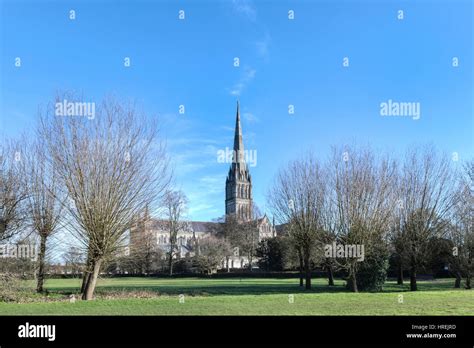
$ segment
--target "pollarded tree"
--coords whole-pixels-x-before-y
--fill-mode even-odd
[[[472,289],[471,280],[474,273],[474,159],[464,164],[464,169],[460,176],[459,185],[456,192],[453,218],[454,222],[449,230],[449,236],[454,246],[452,251],[451,264],[455,269],[457,277],[456,287],[460,287],[460,277],[465,276],[465,288]]]
[[[324,178],[326,174],[318,161],[313,155],[309,154],[301,159],[293,161],[279,171],[274,184],[268,195],[268,202],[278,223],[285,224],[289,235],[295,245],[295,249],[299,251],[305,274],[305,289],[311,289],[311,275],[313,262],[320,258],[317,248],[317,243],[319,236],[323,230],[323,221],[322,214],[324,210],[326,187]]]
[[[27,191],[23,184],[21,168],[22,157],[21,144],[17,141],[13,141],[2,139],[0,146],[0,242],[9,239],[23,228],[27,214],[25,214],[24,203],[27,197]]]
[[[154,120],[138,112],[133,105],[118,102],[112,99],[106,99],[96,107],[94,117],[74,116],[59,116],[54,113],[54,105],[49,106],[42,118],[40,135],[44,138],[51,156],[51,164],[57,169],[58,177],[68,197],[67,211],[69,220],[66,227],[82,244],[87,253],[86,275],[83,282],[83,299],[87,300],[92,299],[97,280],[103,262],[120,249],[127,232],[132,227],[135,217],[149,206],[153,206],[166,190],[170,180],[164,146],[160,140],[157,126]],[[69,103],[78,102],[72,97],[66,96]],[[56,103],[62,103],[64,98],[57,98]]]
[[[42,292],[44,283],[45,273],[45,266],[47,247],[47,243],[50,237],[59,229],[63,212],[64,195],[61,195],[57,172],[54,163],[48,160],[47,148],[40,136],[36,141],[24,145],[23,150],[23,159],[21,162],[21,166],[23,185],[27,191],[27,198],[25,201],[25,205],[28,216],[28,220],[32,230],[36,232],[39,237],[40,241],[38,257],[37,281],[36,292]]]
[[[396,173],[396,164],[387,157],[377,159],[371,149],[365,148],[346,147],[344,148],[334,149],[329,166],[329,170],[332,176],[329,195],[334,206],[334,213],[330,219],[334,219],[333,228],[336,234],[337,241],[343,245],[359,245],[364,247],[364,261],[357,257],[346,255],[343,259],[335,258],[339,266],[347,270],[348,274],[348,288],[355,292],[359,290],[357,277],[359,270],[370,275],[372,266],[380,279],[374,279],[377,283],[383,282],[388,263],[383,258],[387,258],[385,240],[389,225],[392,219],[392,213],[395,202],[393,181]],[[373,284],[377,289],[381,285]],[[372,287],[369,283],[363,285]]]
[[[440,154],[432,147],[428,147],[421,150],[416,149],[407,152],[401,174],[398,190],[398,201],[399,205],[401,240],[403,247],[402,256],[409,268],[410,276],[410,291],[417,291],[417,272],[424,265],[430,252],[429,242],[435,238],[442,238],[446,236],[454,202],[455,177],[451,165],[451,161],[447,156]]]

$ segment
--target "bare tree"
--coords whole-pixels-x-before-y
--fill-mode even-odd
[[[404,277],[405,261],[403,257],[403,251],[404,247],[403,234],[400,228],[400,224],[395,223],[391,231],[390,236],[390,244],[392,251],[392,253],[395,258],[396,265],[397,269],[397,285],[404,285]]]
[[[474,271],[474,159],[466,163],[462,172],[456,192],[453,219],[454,222],[449,230],[449,236],[454,245],[452,252],[451,264],[455,270],[456,276],[456,282],[455,287],[460,287],[461,277],[466,277],[465,286],[468,290],[472,288],[471,281]]]
[[[84,266],[85,262],[83,252],[77,247],[71,246],[63,255],[63,259],[65,263],[66,272],[70,272],[74,278],[84,271]]]
[[[32,229],[38,234],[40,241],[38,257],[37,282],[36,292],[43,292],[43,288],[45,275],[45,263],[47,243],[48,239],[59,228],[63,209],[63,202],[64,198],[60,194],[58,177],[56,169],[52,162],[48,162],[48,157],[47,148],[40,137],[35,142],[25,143],[23,154],[23,158],[21,166],[23,185],[27,191],[26,209]]]
[[[24,209],[24,203],[28,193],[23,185],[20,168],[22,159],[22,155],[20,143],[16,141],[3,140],[0,146],[0,241],[6,240],[10,238],[21,230],[24,224],[26,216]]]
[[[403,246],[402,256],[409,267],[410,277],[410,290],[417,291],[417,272],[428,258],[430,251],[429,243],[434,238],[441,238],[445,236],[454,202],[454,192],[455,182],[449,158],[436,152],[433,147],[427,147],[421,150],[416,149],[407,152],[402,170],[398,191],[400,233]]]
[[[278,222],[287,224],[287,229],[290,236],[294,242],[296,250],[298,250],[304,267],[305,275],[305,285],[306,289],[311,289],[311,282],[312,262],[317,255],[315,246],[317,243],[319,233],[321,233],[323,226],[322,214],[325,201],[326,186],[324,181],[322,180],[325,176],[323,169],[313,155],[308,155],[302,159],[291,162],[284,168],[279,171],[275,183],[268,196],[268,202],[272,209],[273,214]]]
[[[246,254],[248,261],[248,267],[251,272],[259,240],[259,225],[262,215],[260,210],[254,203],[251,209],[252,209],[252,219],[245,221],[241,221],[234,215],[228,216],[225,223],[226,239],[233,247],[238,247],[239,254]]]
[[[158,270],[162,264],[161,260],[164,255],[164,251],[159,247],[155,232],[151,229],[149,229],[147,225],[151,223],[147,208],[143,218],[138,218],[138,225],[130,236],[130,255],[127,257],[122,257],[120,261],[121,261],[123,265],[129,272],[137,274],[150,274]]]
[[[70,200],[65,206],[70,220],[67,226],[68,230],[76,236],[88,253],[83,295],[84,300],[92,299],[97,280],[103,261],[121,247],[124,237],[133,224],[134,217],[144,210],[146,206],[153,205],[166,189],[169,183],[168,163],[163,145],[159,141],[157,123],[145,115],[138,113],[134,105],[122,104],[108,98],[96,107],[93,119],[80,116],[55,116],[53,104],[46,111],[46,115],[42,118],[40,135],[44,138],[61,182]],[[62,98],[57,98],[56,103],[62,103]],[[74,102],[74,98],[69,97],[68,102]]]
[[[169,249],[167,253],[169,276],[173,275],[173,268],[174,258],[177,256],[178,248],[177,240],[179,232],[186,230],[188,223],[183,219],[186,212],[187,197],[182,191],[168,191],[165,195],[164,199],[165,221],[164,219],[165,227],[169,233]]]
[[[206,223],[206,229],[210,235],[215,237],[224,239],[231,246],[231,241],[233,235],[237,234],[240,227],[239,222],[234,213],[216,219],[211,223]],[[235,256],[233,250],[229,249],[225,256],[225,265],[227,272],[231,272],[230,271],[231,256]],[[233,246],[234,248],[239,246]]]
[[[209,275],[216,271],[221,264],[225,257],[229,252],[231,247],[225,239],[214,236],[208,236],[199,240],[198,245],[198,251],[196,256],[196,260],[200,271]]]
[[[364,246],[365,257],[372,253],[378,253],[388,231],[394,205],[393,192],[393,179],[396,173],[395,163],[388,158],[376,159],[372,151],[368,148],[345,147],[343,148],[334,148],[330,164],[330,169],[332,176],[330,196],[334,205],[334,229],[339,243],[346,245],[359,245]],[[357,275],[360,259],[346,255],[342,262],[336,259],[339,266],[346,269],[348,273],[348,286],[353,292],[358,292]]]

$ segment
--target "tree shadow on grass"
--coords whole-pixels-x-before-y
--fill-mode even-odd
[[[418,291],[439,291],[460,290],[464,289],[454,289],[454,279],[446,278],[445,279],[421,280],[417,281]],[[384,286],[383,292],[402,292],[406,291],[410,292],[410,285],[409,281],[405,281],[403,285],[399,285],[394,281],[387,281]]]
[[[143,291],[152,292],[156,292],[157,294],[173,296],[183,294],[190,296],[239,295],[295,294],[304,293],[351,293],[345,287],[345,280],[336,280],[336,286],[329,286],[325,279],[317,278],[313,280],[313,285],[311,291],[299,286],[298,278],[293,282],[277,279],[272,280],[266,279],[261,282],[257,282],[253,279],[246,279],[230,281],[216,281],[212,279],[187,280],[181,279],[167,279],[161,284],[157,283],[156,279],[152,279],[148,284],[143,284],[142,280],[134,282],[134,278],[128,278],[127,280],[117,281],[116,285],[114,280],[107,282],[107,280],[98,285],[96,289],[96,294],[105,294],[115,292],[139,292]],[[454,280],[448,279],[440,279],[442,280],[419,281],[418,286],[419,291],[440,291],[453,290]],[[382,293],[389,293],[410,291],[408,282],[403,285],[398,285],[393,281],[387,281],[384,286]],[[67,294],[72,293],[76,293],[77,289],[69,287],[56,287],[51,291]],[[128,284],[120,284],[124,282]]]

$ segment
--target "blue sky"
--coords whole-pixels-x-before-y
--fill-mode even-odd
[[[331,145],[358,142],[397,154],[412,146],[431,142],[447,153],[457,152],[462,160],[473,156],[473,6],[470,0],[352,1],[329,0],[325,1],[216,1],[24,1],[0,0],[0,123],[2,136],[14,136],[34,126],[38,106],[50,102],[58,90],[72,90],[82,93],[87,100],[98,101],[105,95],[113,94],[121,98],[134,99],[148,112],[161,118],[163,131],[176,170],[176,183],[189,197],[189,217],[196,220],[209,220],[223,215],[225,178],[229,164],[217,163],[217,151],[232,146],[236,101],[240,99],[245,148],[257,151],[257,165],[250,168],[253,179],[255,202],[266,211],[265,195],[279,167],[310,149],[324,159]],[[417,120],[407,117],[384,117],[380,115],[380,104],[389,100],[421,103],[421,117]],[[76,20],[69,20],[69,10],[76,10]],[[178,20],[179,10],[185,10],[185,20]],[[288,20],[288,10],[294,10],[295,20]],[[127,68],[123,64],[125,56],[130,58],[131,66]],[[452,67],[453,56],[459,59],[459,67]],[[404,10],[404,20],[397,19],[398,10]],[[21,57],[21,67],[15,67],[15,57]],[[349,57],[349,67],[343,67],[343,57]],[[178,114],[179,105],[185,105],[185,114]],[[290,103],[295,109],[293,116],[287,112]],[[235,56],[240,59],[240,67],[233,66]]]

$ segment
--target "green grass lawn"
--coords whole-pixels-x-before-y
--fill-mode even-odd
[[[92,301],[78,301],[70,304],[66,297],[72,293],[77,294],[81,281],[77,279],[51,279],[46,281],[46,288],[49,292],[50,302],[45,302],[38,296],[33,303],[0,303],[0,315],[474,315],[474,290],[453,289],[453,279],[429,281],[419,281],[419,292],[408,292],[408,285],[400,286],[389,280],[382,293],[351,293],[344,290],[343,281],[337,281],[335,287],[328,287],[326,279],[314,279],[313,290],[307,291],[298,287],[298,279],[248,279],[150,278],[130,278],[99,279],[96,299]],[[179,294],[184,294],[184,303],[179,302]],[[399,303],[399,294],[403,294],[403,303]],[[290,304],[289,295],[293,295],[294,302]]]

